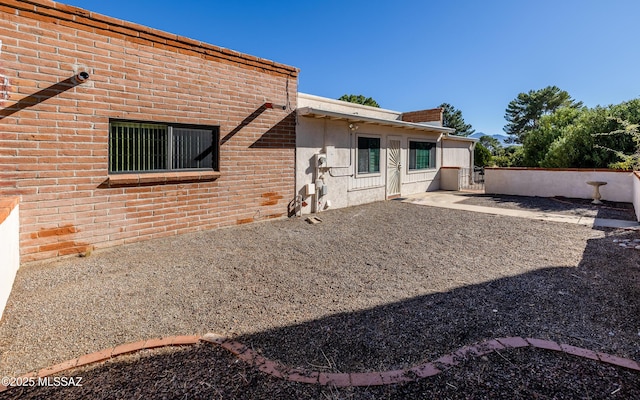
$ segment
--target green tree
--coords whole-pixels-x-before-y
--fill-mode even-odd
[[[515,138],[512,140],[517,143],[523,143],[528,133],[539,126],[540,118],[544,115],[550,114],[561,107],[566,107],[577,108],[582,107],[582,102],[577,102],[571,98],[568,92],[562,90],[555,86],[550,86],[536,91],[531,90],[527,93],[521,93],[513,100],[509,103],[505,112],[505,118],[508,124],[503,128],[507,134]]]
[[[614,152],[622,161],[610,164],[609,167],[614,169],[635,170],[640,170],[640,124],[632,124],[624,120],[618,119],[618,121],[622,126],[622,128],[608,133],[597,134],[597,136],[611,136],[621,134],[629,136],[634,141],[635,151],[631,154],[627,154],[621,151],[616,150],[603,147],[601,148]]]
[[[466,124],[462,116],[462,112],[450,104],[446,103],[442,103],[439,107],[443,109],[443,126],[456,129],[456,135],[463,136],[468,136],[474,133],[475,131],[470,124]]]
[[[520,167],[524,166],[524,152],[522,146],[516,146],[512,145],[504,148],[499,156],[494,156],[493,159],[494,164],[499,167]]]
[[[342,96],[337,100],[345,101],[358,104],[379,108],[380,106],[374,99],[370,97],[366,97],[362,95],[358,95],[350,94],[348,95],[346,94]]]
[[[633,134],[623,134],[627,132],[632,133],[633,125],[640,123],[640,98],[616,105],[580,110],[579,114],[572,123],[562,128],[557,137],[550,146],[544,158],[540,162],[540,166],[551,168],[607,168],[620,162],[620,154],[633,154],[636,150]]]
[[[480,143],[477,143],[474,150],[474,165],[482,167],[492,164],[492,156],[490,151]]]
[[[479,143],[486,148],[491,152],[492,156],[496,156],[500,154],[503,150],[503,148],[499,140],[491,136],[485,135],[479,138]]]
[[[583,110],[569,107],[563,107],[548,115],[543,115],[540,119],[538,126],[529,132],[523,140],[523,158],[524,166],[531,167],[539,167],[541,162],[546,156],[551,146],[559,137],[563,136],[569,126],[573,124],[580,115]]]

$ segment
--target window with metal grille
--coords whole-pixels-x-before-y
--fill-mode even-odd
[[[218,127],[193,125],[163,124],[128,121],[110,121],[109,148],[109,173],[156,172],[182,170],[218,170]]]
[[[358,136],[357,141],[358,146],[357,150],[358,168],[358,173],[380,173],[380,138],[375,138]]]
[[[413,141],[409,141],[409,170],[415,170],[435,168],[435,143],[431,142]]]

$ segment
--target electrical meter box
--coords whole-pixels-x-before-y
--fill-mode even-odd
[[[326,168],[328,167],[327,160],[327,155],[324,153],[320,153],[315,155],[316,166],[319,168]]]
[[[325,148],[325,152],[327,159],[327,167],[337,167],[341,164],[337,164],[339,158],[338,153],[334,145],[326,145]]]
[[[316,189],[316,187],[314,183],[309,183],[305,185],[305,192],[306,196],[310,196],[315,195]]]

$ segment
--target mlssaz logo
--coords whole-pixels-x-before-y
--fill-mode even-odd
[[[83,378],[81,377],[63,377],[65,376],[60,377],[56,376],[57,377],[39,377],[37,386],[70,387],[74,386],[75,387],[81,387]]]

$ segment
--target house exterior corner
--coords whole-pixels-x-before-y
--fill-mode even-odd
[[[472,167],[474,140],[452,136],[453,130],[442,126],[442,110],[436,109],[405,113],[359,105],[300,93],[298,99],[296,174],[296,194],[301,204],[301,213],[315,213],[331,208],[340,208],[441,189],[440,170],[442,166]]]
[[[2,46],[0,60],[0,197],[20,197],[20,245],[22,262],[83,253],[92,249],[283,216],[287,216],[295,185],[295,115],[298,69],[47,0],[35,0],[27,2],[0,1],[4,11],[0,15]]]

